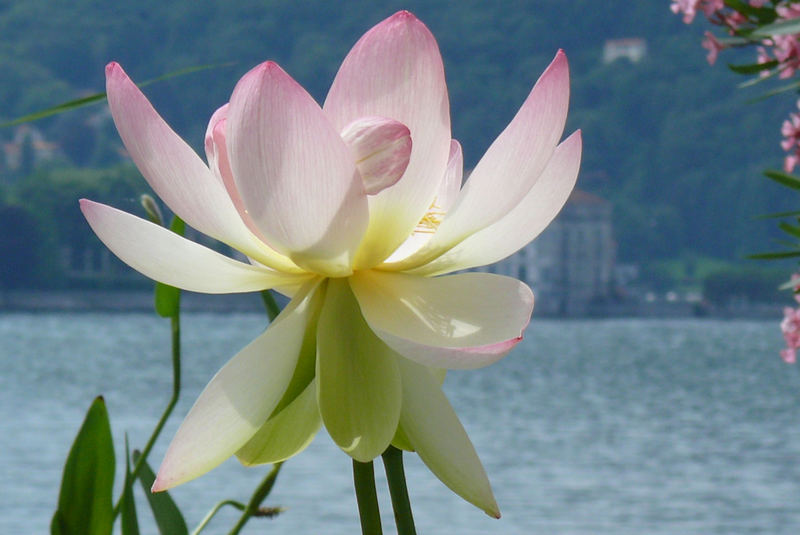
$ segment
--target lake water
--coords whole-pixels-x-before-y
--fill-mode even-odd
[[[800,532],[800,370],[778,359],[782,340],[776,322],[685,320],[533,321],[522,344],[504,360],[484,370],[450,373],[444,387],[476,446],[491,480],[504,518],[495,521],[458,498],[435,479],[413,455],[406,455],[411,498],[419,534],[747,534],[793,535]],[[118,454],[126,431],[133,447],[142,446],[168,398],[171,386],[168,323],[147,314],[0,314],[0,534],[46,533],[56,500],[62,464],[85,411],[96,394],[106,395]],[[305,452],[287,462],[266,505],[280,505],[288,509],[276,519],[252,519],[243,533],[350,534],[359,532],[349,460],[322,432]],[[175,429],[203,386],[226,360],[265,326],[261,314],[193,314],[184,316],[184,395],[150,460],[157,466]],[[233,460],[172,492],[192,528],[215,502],[226,497],[244,501],[269,467],[245,468]],[[216,518],[205,533],[227,533],[239,513],[230,509]],[[387,534],[394,531],[385,483],[378,480]],[[141,518],[148,516],[142,495],[137,500]],[[156,533],[152,523],[143,522],[144,533]]]

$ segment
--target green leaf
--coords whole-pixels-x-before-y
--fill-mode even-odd
[[[764,253],[749,255],[745,257],[749,259],[764,260],[795,258],[800,257],[800,251],[786,251],[782,252]]]
[[[180,300],[180,289],[160,282],[156,282],[155,289],[155,307],[156,311],[161,317],[168,318],[175,317],[179,314]],[[177,216],[173,216],[170,229],[177,234],[183,236],[185,232],[185,223]]]
[[[30,122],[89,105],[106,100],[106,92],[101,92],[77,99],[71,100],[65,102],[0,124],[0,128],[9,127],[24,123]],[[156,82],[179,76],[185,75],[204,70],[226,67],[234,64],[234,62],[225,62],[227,63],[210,64],[188,67],[169,72],[156,78],[150,79],[137,85],[141,88]]]
[[[146,461],[142,461],[142,465],[139,472],[139,479],[154,515],[159,531],[162,535],[188,535],[188,528],[182,514],[170,495],[166,491],[154,493],[150,490],[155,480],[155,474]],[[135,463],[139,463],[140,452],[134,449],[133,458]]]
[[[729,69],[739,74],[757,74],[765,70],[768,70],[778,66],[779,62],[776,60],[771,60],[771,61],[760,63],[743,64],[739,65],[728,64]]]
[[[57,509],[51,525],[51,533],[61,535],[110,535],[113,525],[113,514],[112,495],[115,465],[115,459],[109,419],[103,397],[97,397],[90,407],[68,455],[64,468]]]
[[[781,171],[775,170],[768,170],[764,171],[764,175],[773,180],[785,186],[793,189],[800,190],[800,178],[790,174]]]
[[[788,20],[783,20],[762,26],[753,31],[751,35],[755,37],[766,37],[795,34],[800,33],[800,19],[792,19]]]
[[[772,9],[761,7],[755,7],[744,1],[740,0],[725,0],[724,4],[740,13],[756,19],[762,24],[774,21],[776,17],[776,12]]]
[[[747,103],[750,104],[755,103],[780,94],[788,92],[794,92],[800,89],[800,82],[794,82],[792,83],[783,85],[775,89],[768,91],[761,95],[755,98],[748,99]]]
[[[121,501],[121,527],[122,535],[139,535],[139,531],[138,522],[133,491],[133,480],[131,472],[128,439],[127,433],[125,436],[125,448],[126,470]]]
[[[759,216],[755,219],[769,219],[791,217],[800,217],[800,211],[789,211],[785,212],[772,213]]]
[[[782,230],[788,234],[795,237],[800,238],[800,227],[784,222],[780,222],[778,226]]]

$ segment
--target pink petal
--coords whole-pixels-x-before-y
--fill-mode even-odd
[[[536,182],[545,168],[562,134],[567,114],[569,95],[569,76],[567,60],[563,52],[559,51],[550,65],[542,75],[512,121],[489,148],[468,179],[458,199],[445,218],[429,246],[448,249],[470,235],[502,218],[521,201]]]
[[[363,181],[365,192],[369,195],[374,195],[393,185],[400,179],[407,168],[412,147],[412,142],[408,128],[400,122],[381,117],[366,117],[354,121],[344,128],[341,135],[355,156],[357,167]]]
[[[300,265],[330,275],[347,275],[350,271],[351,257],[360,241],[368,221],[367,203],[352,155],[340,136],[308,93],[275,63],[267,62],[254,68],[239,81],[231,98],[227,124],[227,142],[231,168],[236,187],[253,221],[271,246]]]
[[[167,205],[189,225],[207,235],[224,242],[247,255],[258,259],[267,265],[271,264],[269,257],[262,254],[262,244],[246,229],[221,183],[197,155],[163,120],[145,97],[117,63],[110,63],[106,68],[107,93],[110,109],[121,138],[130,156],[152,188]]]
[[[457,199],[461,188],[463,176],[463,157],[461,144],[454,139],[451,142],[450,151],[444,179],[440,185],[439,189],[434,202],[437,207],[446,213],[451,207]]]
[[[490,364],[503,356],[522,339],[522,334],[529,321],[533,306],[533,295],[526,285],[512,278],[482,273],[467,273],[437,278],[428,278],[398,273],[362,271],[350,278],[351,286],[367,323],[377,336],[398,353],[425,366],[453,369],[476,368]]]
[[[558,146],[539,179],[518,205],[500,220],[470,236],[431,262],[413,270],[414,274],[430,276],[494,263],[514,253],[525,246],[543,231],[557,215],[567,201],[574,188],[580,166],[582,145],[580,131],[577,131]]]
[[[357,259],[358,266],[369,267],[388,257],[409,235],[430,206],[439,184],[435,178],[443,177],[448,157],[450,138],[449,106],[441,57],[433,35],[415,16],[403,10],[375,26],[358,41],[345,59],[337,74],[324,105],[325,112],[340,131],[350,123],[363,117],[376,116],[391,118],[409,127],[413,144],[407,170],[398,183],[370,198],[370,225]]]
[[[149,278],[186,290],[207,293],[230,293],[256,291],[271,288],[277,285],[295,284],[312,277],[306,274],[292,275],[236,261],[182,237],[165,228],[109,206],[82,199],[79,206],[93,230],[104,244],[124,262]]]

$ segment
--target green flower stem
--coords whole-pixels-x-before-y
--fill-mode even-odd
[[[375,483],[373,462],[363,463],[353,459],[353,469],[354,483],[362,531],[362,535],[382,535],[382,531],[379,508]]]
[[[250,518],[259,514],[261,504],[270,492],[274,484],[278,474],[282,466],[282,463],[276,463],[270,472],[260,484],[253,493],[238,522],[231,530],[228,535],[235,535],[239,534],[241,530]]]
[[[281,310],[274,298],[273,294],[268,290],[262,290],[260,293],[266,309],[267,314],[271,323],[279,314]]]
[[[131,472],[131,481],[135,481],[150,452],[179,398],[181,386],[181,353],[180,316],[177,314],[171,317],[172,354],[173,376],[173,390],[172,395],[163,413],[141,453]],[[121,501],[121,496],[113,508],[113,518],[116,518],[120,511]]]
[[[416,535],[415,527],[410,502],[408,495],[403,464],[402,450],[390,445],[382,455],[384,465],[387,477],[398,535]]]
[[[198,525],[192,532],[191,535],[198,535],[202,531],[221,508],[227,505],[231,506],[241,511],[245,510],[246,506],[245,504],[232,500],[224,500],[217,503],[206,515]]]

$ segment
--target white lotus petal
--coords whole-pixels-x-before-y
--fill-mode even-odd
[[[425,464],[441,481],[462,498],[483,510],[492,517],[499,518],[500,512],[484,469],[469,438],[441,389],[438,379],[424,367],[399,357],[398,362],[402,378],[403,402],[400,419],[400,424],[409,442]]]
[[[529,321],[533,306],[533,295],[525,284],[512,278],[482,273],[467,273],[436,278],[427,278],[399,273],[367,271],[357,273],[349,279],[363,315],[372,330],[390,347],[405,357],[427,366],[452,369],[476,368],[490,364],[503,356],[522,339],[522,334]]]
[[[82,199],[79,206],[93,230],[104,244],[124,262],[149,278],[186,290],[207,293],[231,293],[257,291],[277,286],[301,283],[313,277],[309,274],[290,274],[239,262],[180,236],[165,228],[109,206]]]
[[[316,283],[310,283],[299,298],[292,301],[262,334],[230,360],[215,376],[206,387],[179,428],[168,449],[153,486],[153,491],[165,490],[197,477],[216,467],[247,443],[263,425],[281,398],[293,374],[308,322],[321,302]]]

